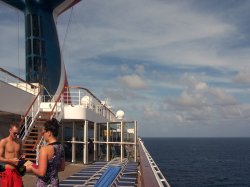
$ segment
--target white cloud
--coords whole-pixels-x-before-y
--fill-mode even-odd
[[[234,81],[238,83],[250,84],[250,70],[248,69],[244,69],[246,70],[242,70],[235,76]]]
[[[224,105],[233,105],[237,104],[237,103],[236,99],[232,96],[228,94],[223,90],[219,88],[213,88],[215,89],[210,89],[209,92],[213,98],[215,104]]]
[[[123,76],[118,78],[121,83],[125,86],[132,89],[143,89],[147,88],[147,85],[145,81],[139,76],[134,74],[135,75],[129,75]]]
[[[179,103],[184,106],[189,107],[201,106],[205,103],[205,99],[203,95],[199,94],[191,94],[184,91],[181,95],[179,99]]]

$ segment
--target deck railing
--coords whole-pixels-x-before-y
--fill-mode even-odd
[[[33,84],[29,83],[13,74],[2,68],[0,68],[0,80],[9,84],[13,86],[23,90],[27,92],[31,93],[35,95],[38,94],[39,90],[37,86]]]
[[[147,159],[148,160],[152,170],[159,185],[159,187],[170,187],[170,186],[165,177],[162,173],[148,151],[144,145],[144,144],[140,138],[139,137],[139,141],[143,150],[146,155]]]
[[[71,86],[67,87],[65,92],[64,93],[64,102],[65,104],[76,105],[80,105],[91,110],[96,113],[104,117],[110,121],[114,121],[117,119],[116,118],[115,114],[114,114],[106,103],[100,100],[91,92],[88,89],[76,86]]]

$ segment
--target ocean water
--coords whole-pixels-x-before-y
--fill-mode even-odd
[[[250,138],[142,138],[146,147],[171,186],[172,187],[250,187]]]

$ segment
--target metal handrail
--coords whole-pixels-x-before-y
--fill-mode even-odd
[[[51,113],[51,118],[53,118],[55,114],[54,109],[55,109],[57,105],[60,100],[60,99],[64,98],[61,96],[64,94],[65,88],[63,88],[58,96],[58,97],[55,101],[55,103],[52,109],[50,115]],[[63,103],[62,101],[61,103]]]
[[[24,120],[28,115],[29,114],[31,109],[32,109],[32,107],[37,99],[38,99],[41,91],[39,88],[39,91],[37,95],[31,104],[26,112],[22,117],[20,123],[19,121],[19,125],[23,125],[22,124]]]
[[[55,114],[54,110],[56,107],[59,101],[62,97],[61,97],[64,92],[65,88],[63,88],[57,98],[52,109],[50,113],[50,119],[51,119],[53,118]],[[33,148],[33,150],[37,149],[35,150],[39,151],[39,145],[40,147],[42,140],[43,142],[43,138],[42,133],[40,133],[36,142]],[[61,103],[63,103],[62,101]]]
[[[77,86],[67,86],[66,88],[67,90],[65,94],[64,95],[64,101],[66,104],[70,104],[73,105],[75,101],[78,105],[82,105],[81,103],[81,99],[80,97],[82,96],[80,91],[83,90],[85,93],[86,91],[86,95],[91,97],[91,101],[87,104],[85,104],[85,107],[95,111],[97,113],[104,116],[104,117],[108,117],[111,119],[109,120],[116,119],[115,115],[106,105],[102,103],[102,101],[97,98],[91,91],[86,88],[81,87]],[[80,90],[77,92],[73,92],[69,90],[71,89],[76,89]],[[70,99],[68,99],[67,95],[71,96],[70,97]],[[92,97],[93,99],[95,101],[92,101]],[[67,94],[68,93],[70,94]]]
[[[69,88],[76,89],[82,89],[86,91],[94,98],[101,103],[101,99],[100,101],[89,89],[83,87],[77,86],[69,86],[65,87],[68,88],[71,89]]]
[[[13,74],[2,68],[0,68],[0,72],[5,73],[3,74],[7,74],[4,76],[4,80],[3,77],[0,76],[0,79],[4,81],[4,82],[8,82],[6,81],[10,79],[7,78],[7,75],[10,77],[15,79],[14,83],[15,82],[21,82],[25,84],[26,84],[26,91],[28,90],[27,85],[29,85],[32,90],[34,90],[35,93],[35,89],[39,88],[39,87],[33,84],[28,82],[21,78]],[[12,84],[11,84],[12,86],[14,85]],[[8,84],[10,84],[9,82]]]
[[[140,138],[138,138],[143,150],[146,155],[149,162],[152,170],[158,183],[160,187],[166,187],[164,186],[170,187],[170,186],[165,177],[162,173],[153,159],[148,151],[144,145],[144,144]]]
[[[31,117],[32,119],[29,124],[24,124],[21,130],[20,131],[20,132],[24,132],[24,134],[23,133],[21,138],[24,140],[27,134],[27,129],[29,129],[32,125],[34,121],[34,118],[38,113],[40,109],[39,105],[39,101],[38,103],[38,108],[37,106],[38,110],[35,113],[35,115],[32,111],[32,115]],[[39,90],[39,91],[37,95],[31,104],[26,112],[22,117],[19,123],[18,123],[20,127],[21,127],[21,125],[25,122],[23,121],[27,118],[31,111],[31,108],[32,110],[35,103],[39,98],[41,91],[40,87]],[[24,131],[23,130],[24,128]]]

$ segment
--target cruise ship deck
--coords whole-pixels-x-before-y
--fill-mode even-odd
[[[44,123],[51,118],[56,118],[60,123],[60,131],[58,139],[63,145],[65,150],[65,157],[69,164],[64,172],[60,173],[61,179],[60,186],[158,186],[165,186],[165,179],[144,146],[142,141],[138,137],[138,124],[137,120],[129,120],[125,118],[125,114],[123,110],[117,110],[115,113],[107,99],[101,100],[94,95],[89,89],[78,86],[69,86],[65,67],[62,59],[61,50],[58,38],[56,20],[58,16],[71,7],[77,4],[80,0],[61,0],[50,2],[44,0],[36,1],[16,1],[0,0],[24,13],[25,20],[26,72],[26,81],[2,68],[0,68],[0,95],[1,99],[0,106],[0,111],[1,127],[0,138],[5,137],[8,132],[8,126],[13,120],[20,125],[20,133],[19,137],[23,142],[22,153],[26,155],[25,159],[37,163],[40,148],[46,144],[42,135],[42,128]],[[25,186],[34,186],[33,176],[28,174],[24,178]],[[145,180],[150,178],[150,182]]]

